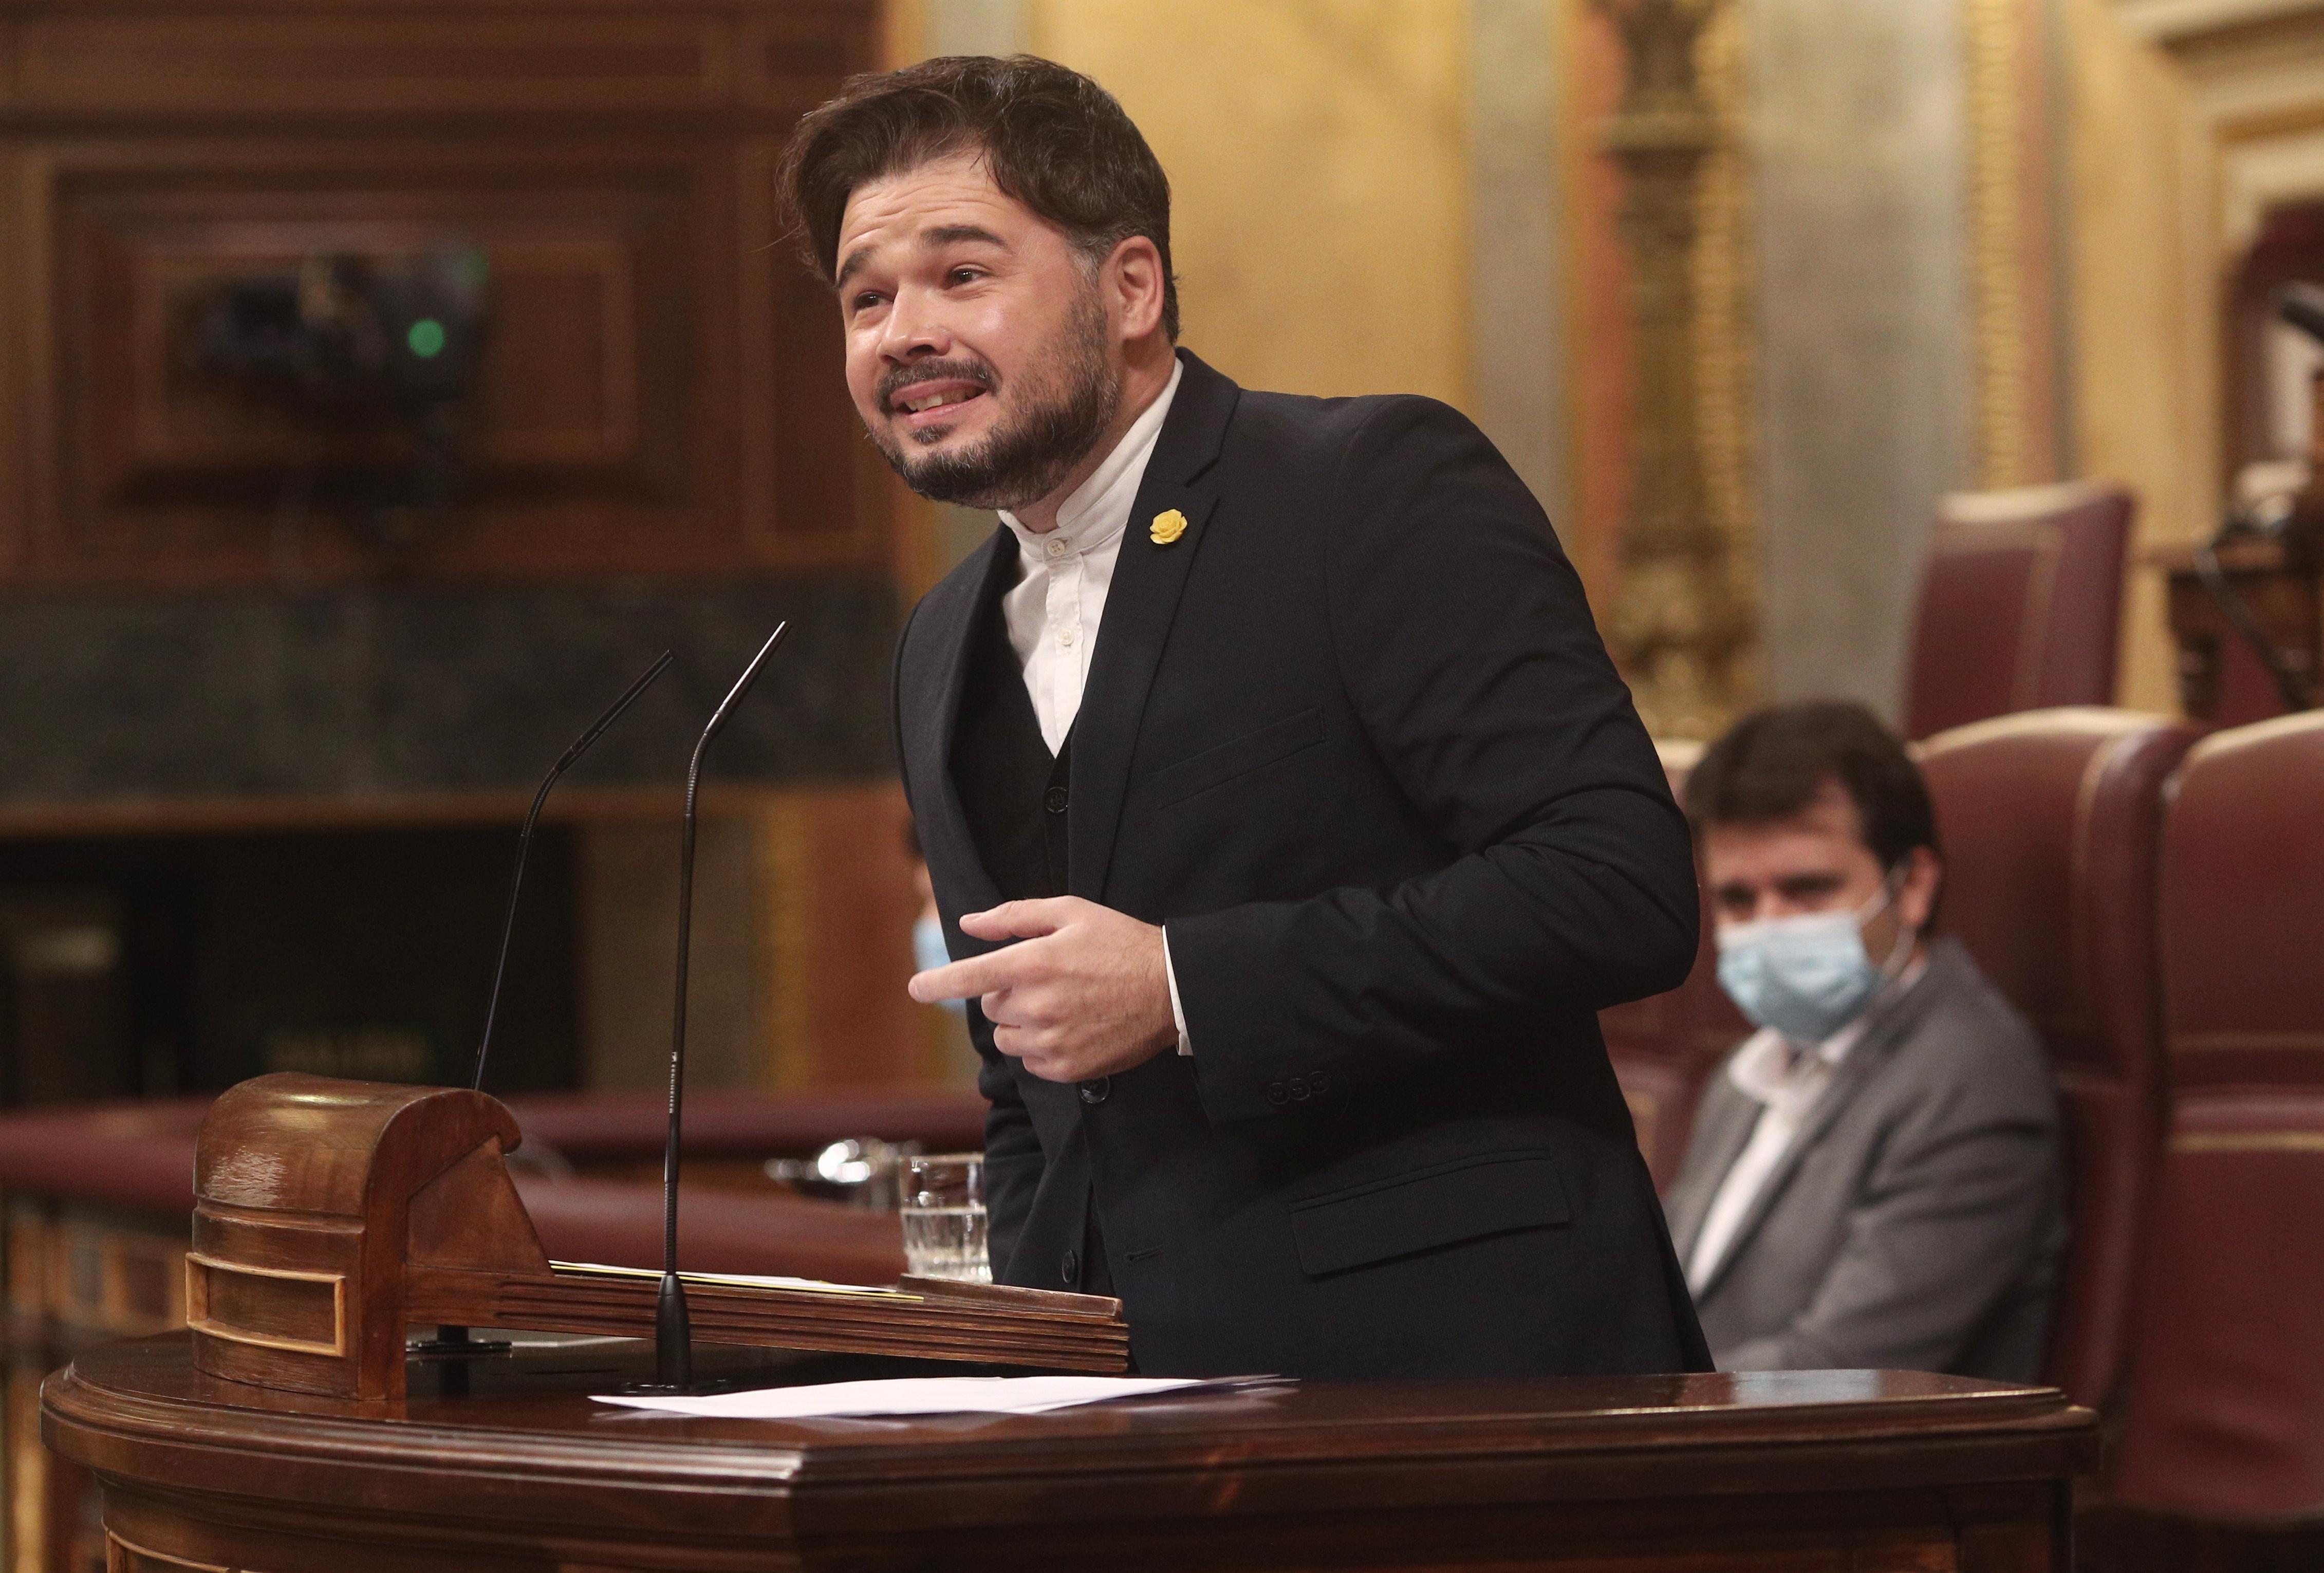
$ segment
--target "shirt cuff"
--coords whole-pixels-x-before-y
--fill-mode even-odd
[[[1192,1049],[1169,948],[1167,924],[1164,929],[1164,942],[1166,974],[1173,1017],[1177,1034],[1176,1053],[1183,1057],[1191,1057]]]

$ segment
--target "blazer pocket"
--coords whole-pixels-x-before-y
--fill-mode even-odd
[[[1554,1162],[1544,1152],[1504,1152],[1469,1159],[1293,1202],[1291,1222],[1299,1263],[1307,1275],[1316,1276],[1495,1234],[1564,1224],[1571,1218],[1571,1207]]]
[[[1323,741],[1323,725],[1321,708],[1313,707],[1156,771],[1150,779],[1162,806],[1169,806]]]

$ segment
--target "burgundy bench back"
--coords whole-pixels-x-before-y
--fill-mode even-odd
[[[2194,748],[2179,775],[2164,823],[2159,911],[2165,1030],[2172,1079],[2170,1127],[2139,1295],[2139,1319],[2115,1492],[2133,1505],[2223,1520],[2324,1516],[2324,714],[2313,711],[2214,735]]]
[[[2121,710],[2069,708],[2014,715],[1939,734],[1919,747],[1947,855],[1940,925],[1960,939],[1987,977],[2036,1027],[2050,1055],[2068,1128],[2075,1228],[2050,1374],[2079,1402],[2098,1406],[2112,1395],[2127,1352],[2135,1266],[2160,1151],[2164,1075],[2154,908],[2163,785],[2196,736],[2181,723]]]
[[[1952,495],[1941,503],[1924,568],[1907,679],[1907,736],[1917,738],[1992,717],[2047,707],[2110,704],[2114,698],[2125,551],[2135,504],[2130,494],[2118,488],[2078,483]]]

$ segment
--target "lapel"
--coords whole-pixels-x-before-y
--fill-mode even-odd
[[[1683,1264],[1691,1258],[1707,1211],[1720,1183],[1739,1156],[1754,1127],[1761,1106],[1737,1088],[1727,1075],[1727,1061],[1722,1059],[1704,1094],[1706,1105],[1699,1119],[1704,1152],[1702,1166],[1692,1170],[1696,1180],[1682,1197],[1673,1198],[1677,1206],[1670,1220],[1674,1247]]]
[[[1237,384],[1181,349],[1184,375],[1132,504],[1071,742],[1068,885],[1071,893],[1102,902],[1111,864],[1134,748],[1150,689],[1184,587],[1218,496],[1193,484],[1217,457],[1240,392]],[[1157,545],[1148,533],[1155,516],[1174,507],[1188,521],[1185,534],[1170,545]]]
[[[916,730],[909,763],[913,781],[929,783],[936,796],[934,825],[920,827],[931,866],[960,870],[967,878],[961,911],[984,911],[1000,902],[1000,891],[982,862],[950,769],[972,652],[982,621],[1012,578],[1018,548],[1012,532],[998,528],[984,550],[982,569],[963,588],[967,592],[924,606],[921,615],[932,620],[927,634],[931,650],[928,675],[919,691],[907,699],[904,713],[931,715],[934,724]]]
[[[1864,1038],[1849,1053],[1757,1191],[1710,1276],[1695,1292],[1698,1302],[1708,1299],[1744,1254],[1750,1240],[1812,1150],[1839,1116],[1854,1102],[1857,1091],[1884,1064],[1904,1037],[1917,1027],[1934,999],[1948,987],[1955,958],[1949,940],[1933,946],[1927,968],[1914,986],[1871,1022]]]

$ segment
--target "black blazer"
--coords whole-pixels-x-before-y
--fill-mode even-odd
[[[1417,396],[1324,400],[1245,391],[1182,350],[1185,375],[1132,507],[1072,741],[1069,891],[1166,927],[1194,1054],[1165,1053],[1097,1088],[1045,1083],[992,1050],[990,1026],[970,1007],[987,1097],[991,1244],[998,1280],[1047,1288],[1068,1282],[1092,1199],[1142,1372],[1268,1372],[1320,1377],[1707,1370],[1709,1362],[1594,1013],[1677,985],[1694,957],[1698,908],[1689,837],[1650,742],[1601,646],[1578,580],[1529,492],[1471,421]],[[897,715],[906,786],[954,956],[991,948],[958,932],[958,917],[997,902],[947,768],[974,631],[1014,577],[1015,541],[1004,529],[928,594],[906,625],[898,661]],[[1189,523],[1174,545],[1150,540],[1153,516],[1175,507]]]

